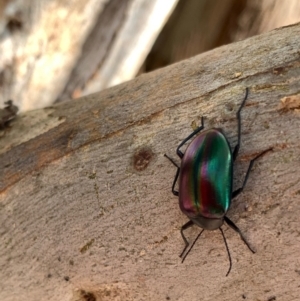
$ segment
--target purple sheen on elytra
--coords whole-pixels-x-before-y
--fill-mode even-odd
[[[232,175],[233,169],[232,155],[229,143],[223,133],[218,129],[210,129],[199,134],[190,144],[187,148],[181,162],[179,186],[179,202],[180,208],[189,218],[194,218],[200,215],[207,218],[222,218],[226,213],[230,206],[232,189]]]

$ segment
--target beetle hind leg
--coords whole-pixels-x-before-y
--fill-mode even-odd
[[[189,245],[189,243],[186,238],[183,232],[185,230],[192,226],[194,224],[190,219],[187,223],[182,226],[180,231],[183,241],[185,242],[185,246],[179,257],[183,258],[182,257]]]
[[[226,216],[224,218],[225,221],[228,225],[229,226],[240,235],[241,238],[251,252],[254,254],[255,252],[251,247],[250,245],[239,228]]]
[[[185,230],[189,228],[194,225],[193,221],[189,220],[187,223],[182,226],[180,232],[183,240],[185,244],[185,246],[183,250],[179,256],[181,259],[182,257],[182,263],[186,257],[187,254],[183,257],[184,254],[189,245],[189,243],[186,238],[183,232]]]
[[[188,255],[194,246],[197,241],[203,232],[204,230],[203,228],[196,238],[189,249],[183,257],[184,250],[185,251],[187,247],[187,246],[185,247],[181,255],[180,256],[182,259],[182,263],[183,263],[185,259]]]

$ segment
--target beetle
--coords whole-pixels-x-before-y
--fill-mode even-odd
[[[176,151],[181,160],[181,164],[179,167],[174,160],[165,154],[166,157],[178,168],[172,186],[172,193],[179,198],[179,205],[181,210],[190,220],[182,226],[180,232],[185,246],[180,256],[183,262],[204,230],[214,230],[219,229],[222,235],[226,248],[229,260],[229,268],[226,276],[229,275],[232,265],[229,249],[221,226],[226,222],[232,229],[238,233],[243,241],[252,253],[255,253],[238,227],[226,215],[230,207],[232,199],[238,196],[243,190],[247,182],[250,171],[255,161],[271,149],[264,150],[251,160],[242,185],[242,186],[233,192],[233,165],[238,155],[241,143],[241,111],[248,97],[249,88],[246,88],[245,96],[236,114],[238,139],[233,151],[222,129],[216,128],[209,129],[201,132],[204,128],[204,117],[201,118],[201,125],[179,144]],[[183,232],[195,224],[202,228],[189,250],[186,253],[189,243]],[[180,148],[192,138],[194,138],[183,153]],[[174,188],[179,177],[179,191]]]

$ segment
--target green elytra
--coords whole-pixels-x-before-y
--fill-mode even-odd
[[[172,187],[172,193],[179,197],[179,203],[181,210],[188,216],[189,221],[181,227],[181,236],[185,243],[185,246],[180,256],[183,262],[204,230],[212,230],[219,229],[222,235],[226,248],[230,264],[226,277],[231,272],[232,262],[228,246],[223,231],[221,227],[225,221],[232,229],[236,231],[252,253],[255,253],[240,230],[226,215],[231,203],[231,200],[242,192],[247,182],[249,174],[253,165],[256,160],[271,149],[265,150],[251,160],[242,185],[239,189],[232,191],[233,168],[233,164],[237,157],[239,151],[241,140],[241,120],[240,113],[245,103],[248,96],[248,88],[246,88],[245,97],[238,110],[236,115],[238,122],[238,141],[232,153],[230,146],[226,137],[220,129],[213,129],[202,132],[195,138],[192,141],[184,153],[179,149],[186,143],[204,129],[204,117],[201,118],[201,126],[199,127],[180,143],[176,151],[177,155],[182,159],[180,168],[173,159],[165,155],[177,168],[177,170]],[[189,245],[183,231],[195,224],[203,229],[199,234],[188,251],[186,251]],[[175,190],[175,185],[179,177],[179,191]]]
[[[207,218],[222,218],[226,213],[229,208],[231,201],[233,170],[232,155],[229,143],[223,133],[218,129],[210,129],[199,134],[190,144],[186,150],[181,162],[179,194],[179,203],[181,211],[191,218],[196,218],[199,214]]]

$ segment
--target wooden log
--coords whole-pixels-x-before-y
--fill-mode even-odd
[[[0,140],[0,241],[0,300],[223,300],[296,300],[299,295],[299,247],[300,139],[299,97],[300,85],[300,23],[217,49],[145,75],[123,84],[74,101],[20,115],[11,123]],[[242,143],[234,174],[234,187],[240,186],[249,162],[257,153],[271,147],[272,151],[256,162],[244,192],[233,202],[228,215],[241,229],[257,252],[253,255],[230,228],[223,226],[233,261],[233,268],[229,276],[225,277],[228,266],[226,250],[219,231],[205,231],[183,265],[178,257],[184,245],[178,229],[188,220],[178,209],[178,200],[170,193],[175,169],[164,157],[165,153],[176,158],[174,149],[200,121],[200,116],[205,116],[205,127],[223,127],[231,145],[235,145],[237,136],[236,111],[244,96],[246,86],[251,92],[242,113]],[[195,238],[201,229],[194,227],[186,232],[189,242]]]

